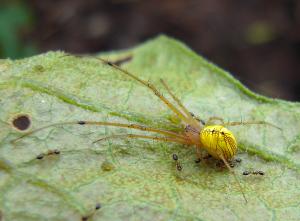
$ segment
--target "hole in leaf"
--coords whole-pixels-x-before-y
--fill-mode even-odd
[[[19,130],[23,130],[22,131],[26,130],[30,127],[31,121],[28,115],[24,114],[22,114],[17,116],[13,119],[12,123],[15,128]]]

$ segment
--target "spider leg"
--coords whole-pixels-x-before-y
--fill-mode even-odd
[[[224,123],[224,122],[223,118],[214,116],[212,117],[210,117],[206,123],[206,125],[212,125],[215,120],[217,120],[221,122],[223,125]]]
[[[146,135],[130,134],[120,134],[116,135],[112,135],[104,137],[94,141],[93,143],[94,143],[110,139],[131,138],[131,139],[140,138],[145,139],[149,139],[157,141],[172,142],[183,144],[190,144],[190,142],[189,141],[179,137],[177,138],[168,137],[150,136]]]
[[[263,124],[274,127],[280,130],[282,130],[282,129],[273,124],[270,123],[265,121],[248,121],[244,122],[240,121],[242,122],[232,122],[224,123],[221,125],[226,126],[232,126],[247,125],[263,125]]]
[[[165,88],[169,94],[170,94],[174,101],[176,101],[176,102],[181,108],[185,114],[191,121],[195,121],[195,120],[191,114],[188,110],[182,103],[175,95],[170,89],[166,82],[162,79],[160,79],[160,80],[162,84]],[[198,125],[198,122],[197,123]]]
[[[172,137],[180,138],[181,139],[185,139],[185,136],[171,131],[159,129],[143,126],[136,124],[131,124],[119,123],[111,122],[91,121],[73,121],[69,122],[63,122],[51,124],[45,126],[28,132],[13,140],[12,143],[18,142],[19,140],[23,138],[31,135],[45,129],[52,127],[64,125],[77,125],[75,124],[82,125],[88,125],[107,126],[112,126],[117,127],[134,129],[144,131],[153,132],[161,134]]]
[[[238,178],[237,177],[237,176],[230,166],[230,165],[223,155],[221,154],[219,154],[220,159],[224,162],[225,165],[232,174],[234,177],[236,181],[237,182],[241,192],[246,203],[248,202],[245,195],[244,191]]]
[[[196,146],[196,157],[197,157],[196,161],[199,162],[203,159],[203,158],[200,152],[200,147]]]
[[[95,59],[99,60],[108,65],[118,70],[124,74],[134,79],[142,84],[148,88],[162,101],[177,115],[180,119],[187,123],[189,123],[189,121],[190,119],[186,116],[172,104],[169,100],[164,97],[152,83],[148,82],[145,81],[136,76],[122,68],[116,65],[111,62],[104,60],[106,59],[98,58],[99,57],[95,58]]]

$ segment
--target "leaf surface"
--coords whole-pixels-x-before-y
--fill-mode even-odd
[[[164,36],[160,36],[137,47],[126,51],[107,53],[101,56],[112,61],[122,61],[121,66],[138,76],[155,84],[166,97],[170,98],[158,80],[163,78],[188,109],[203,120],[207,120],[210,116],[218,116],[230,121],[264,120],[276,125],[283,130],[267,126],[240,126],[230,127],[236,136],[239,144],[238,158],[243,160],[234,169],[243,186],[248,200],[246,205],[237,184],[229,172],[216,166],[216,161],[208,160],[195,164],[195,149],[172,143],[157,142],[139,139],[111,140],[93,144],[93,141],[111,134],[142,133],[137,131],[109,127],[70,125],[52,127],[26,137],[13,145],[10,141],[20,136],[22,132],[13,127],[11,122],[19,115],[25,114],[30,117],[31,125],[28,131],[52,123],[65,121],[90,120],[136,123],[153,127],[178,131],[182,129],[174,115],[150,90],[116,70],[90,57],[65,56],[64,52],[52,52],[21,60],[0,60],[0,114],[1,118],[0,147],[0,213],[4,220],[81,220],[84,216],[89,220],[269,220],[300,220],[300,187],[299,182],[300,160],[300,104],[264,97],[251,92],[229,74],[196,54],[181,43]],[[173,152],[178,155],[183,168],[181,172],[176,171],[172,156]],[[242,176],[244,170],[263,170],[265,175]],[[45,156],[42,160],[35,159],[38,155],[56,149],[60,150],[60,154]],[[101,208],[95,212],[96,203],[101,203]]]

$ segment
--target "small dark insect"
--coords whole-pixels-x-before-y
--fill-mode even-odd
[[[42,153],[37,156],[36,159],[40,160],[44,158],[46,156],[55,155],[59,155],[60,154],[60,150],[56,149],[54,150],[50,150],[46,153]]]
[[[237,164],[238,163],[242,162],[240,161],[242,160],[238,158],[233,160],[232,160],[228,162],[228,163],[231,168],[234,168]],[[221,167],[221,168],[225,166],[224,162],[222,161],[218,161],[216,164],[217,167]],[[208,156],[206,159],[210,158],[212,156]]]
[[[176,166],[177,170],[180,171],[182,170],[182,167],[180,163],[177,163]]]
[[[38,159],[39,159],[39,160],[44,158],[44,154],[40,154],[35,158]]]
[[[60,154],[60,151],[57,149],[56,149],[52,152],[55,154]]]
[[[195,160],[195,163],[200,163],[201,162],[201,158],[199,158]]]
[[[95,207],[96,211],[97,210],[101,208],[101,204],[99,203],[97,203]]]
[[[239,163],[242,162],[242,159],[238,158],[237,159],[236,157],[235,162]]]
[[[218,160],[216,163],[216,167],[221,167],[222,169],[225,165],[223,161]],[[229,163],[228,165],[230,166]]]
[[[84,216],[80,219],[83,221],[87,221],[89,218],[89,216]]]
[[[250,171],[245,171],[244,170],[243,175],[249,175],[250,173]]]
[[[208,154],[207,155],[203,157],[203,159],[207,159],[212,158],[212,155]]]
[[[178,155],[177,154],[173,154],[172,156],[174,161],[177,161],[178,159]]]
[[[260,175],[264,175],[265,173],[262,171],[258,171],[258,172]]]
[[[256,175],[264,175],[265,173],[264,172],[259,170],[253,171],[247,171],[247,170],[242,173],[242,174],[246,176],[251,174]]]
[[[176,166],[176,168],[179,172],[180,171],[182,170],[182,166],[178,160],[178,155],[177,154],[173,154],[172,157],[175,162]]]
[[[98,211],[101,207],[101,204],[99,203],[98,202],[95,206],[95,212],[94,210],[91,214],[87,215],[81,217],[81,221],[88,221],[95,213],[97,209]]]

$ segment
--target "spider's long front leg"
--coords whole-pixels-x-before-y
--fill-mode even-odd
[[[40,131],[51,127],[67,125],[87,125],[106,126],[111,126],[125,128],[134,129],[144,131],[152,132],[162,134],[167,136],[174,137],[182,139],[185,139],[185,136],[174,132],[161,129],[159,129],[143,126],[136,124],[131,124],[119,123],[111,122],[91,121],[73,121],[69,122],[63,122],[51,124],[45,126],[31,131],[24,134],[17,138],[12,141],[14,143],[25,137],[29,136]]]
[[[223,118],[214,116],[211,117],[207,120],[206,125],[211,125],[215,123],[212,123],[216,120],[220,121],[223,125],[224,123],[224,122]]]
[[[239,187],[244,199],[246,203],[248,202],[245,195],[244,191],[238,178],[237,177],[237,176],[230,166],[230,165],[223,155],[221,154],[219,154],[219,157],[224,163],[230,172],[231,172],[235,179]]]
[[[116,65],[111,62],[104,60],[106,59],[99,58],[95,58],[110,66],[118,70],[124,74],[134,79],[142,84],[148,88],[162,101],[177,115],[180,119],[187,123],[190,123],[192,119],[188,114],[187,116],[184,114],[179,110],[166,98],[162,95],[154,85],[150,83],[143,80],[129,72],[122,68]]]
[[[232,126],[247,125],[263,125],[263,124],[274,127],[280,130],[283,130],[275,125],[265,121],[248,121],[244,122],[240,121],[242,122],[233,122],[223,123],[222,126]]]
[[[195,149],[196,147],[196,158],[197,156],[196,162],[200,162],[202,159],[203,158],[201,152],[200,151],[200,147],[196,146]]]
[[[171,90],[167,84],[163,79],[160,79],[160,80],[162,84],[173,99],[181,108],[185,114],[189,119],[190,120],[190,124],[192,124],[197,127],[199,123],[198,122],[188,110],[182,103],[175,95]]]
[[[129,134],[119,134],[117,135],[113,135],[104,137],[94,141],[93,143],[94,143],[110,139],[130,138],[132,139],[136,138],[149,139],[157,141],[172,142],[183,144],[190,144],[189,140],[178,137],[179,138],[173,137],[175,138],[170,137],[166,137],[152,136],[147,135]]]

